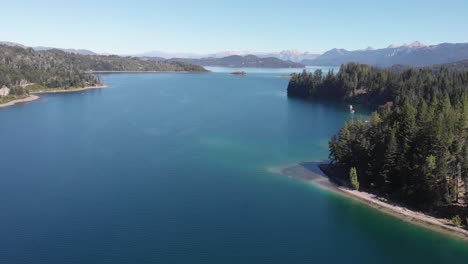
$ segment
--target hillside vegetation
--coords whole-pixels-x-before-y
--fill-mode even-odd
[[[439,98],[447,93],[452,101],[457,101],[466,93],[468,81],[468,71],[461,71],[449,70],[444,67],[439,67],[437,71],[432,68],[406,68],[399,70],[394,70],[375,67],[363,64],[352,63],[342,65],[338,73],[330,71],[325,74],[321,70],[317,70],[313,73],[304,71],[299,74],[293,74],[289,83],[287,91],[289,96],[308,98],[324,98],[352,102],[362,103],[374,109],[388,102],[402,101],[404,97],[416,104],[423,100],[427,102],[431,101],[435,96]]]
[[[92,71],[169,71],[180,72],[184,71],[197,72],[202,72],[207,71],[202,67],[186,63],[180,62],[154,61],[142,60],[138,58],[113,56],[93,55],[82,55],[69,53],[59,50],[50,50],[36,51],[30,48],[25,48],[13,46],[0,45],[0,87],[5,86],[12,88],[12,92],[16,91],[15,87],[25,83],[35,83],[50,88],[62,88],[90,86],[100,84],[100,80],[98,76],[92,73]]]
[[[352,167],[356,169],[358,181],[363,188],[381,195],[398,200],[410,205],[427,209],[467,203],[468,189],[468,153],[468,71],[451,71],[444,67],[436,71],[431,68],[423,69],[408,69],[401,71],[382,69],[360,64],[353,63],[342,66],[337,74],[330,72],[324,76],[321,72],[296,74],[291,79],[288,88],[288,96],[300,97],[324,98],[343,101],[359,101],[377,109],[367,122],[360,120],[348,122],[330,141],[330,158],[336,168],[348,173]],[[460,215],[467,215],[467,207],[462,205]]]
[[[204,66],[210,66],[229,67],[240,68],[244,67],[249,68],[302,68],[306,67],[303,64],[295,62],[283,60],[273,57],[269,57],[263,58],[256,56],[252,55],[242,56],[237,55],[234,55],[221,58],[211,58],[191,59],[175,58],[170,61],[180,61],[199,65]]]

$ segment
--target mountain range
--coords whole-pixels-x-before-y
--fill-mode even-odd
[[[144,60],[159,61],[164,61],[166,60],[172,62],[176,61],[195,64],[202,66],[240,67],[253,67],[276,68],[303,68],[306,66],[297,62],[306,58],[314,58],[318,55],[305,52],[305,53],[295,50],[289,50],[276,53],[258,53],[260,56],[252,55],[247,51],[239,52],[229,51],[216,53],[207,55],[203,55],[191,53],[167,53],[156,51],[133,55],[126,55],[133,57],[138,57]],[[67,53],[83,55],[109,55],[107,54],[101,54],[85,49],[69,49],[38,46],[31,48],[37,51],[51,50],[56,49],[63,51]],[[13,46],[17,46],[23,48],[28,48],[27,46],[14,42],[0,41],[0,45]],[[238,53],[245,54],[244,56],[238,55]]]
[[[243,67],[301,67],[301,64],[309,66],[338,66],[345,63],[352,62],[356,62],[383,67],[389,67],[395,65],[420,66],[425,66],[449,63],[468,59],[468,43],[445,43],[434,45],[426,45],[417,41],[412,43],[400,45],[390,45],[386,48],[374,49],[370,47],[360,50],[350,50],[334,48],[322,54],[307,52],[296,50],[285,50],[277,52],[224,51],[210,54],[182,53],[171,53],[158,51],[154,51],[138,54],[129,55],[127,56],[139,57],[150,60],[176,60],[194,63],[205,66]],[[68,53],[74,53],[82,55],[96,55],[97,53],[89,50],[81,49],[59,49]],[[2,45],[26,47],[24,45],[12,42],[0,42]],[[38,46],[40,47],[31,47],[36,50],[49,50],[55,48]]]
[[[390,45],[389,47],[381,49],[370,49],[350,51],[343,49],[333,49],[328,51],[314,59],[301,61],[305,64],[313,66],[338,66],[345,63],[352,62],[357,62],[376,66],[387,67],[395,65],[422,66],[427,66],[437,64],[443,64],[468,59],[468,43],[445,43],[429,46],[419,42],[398,46]]]
[[[154,57],[168,59],[176,58],[193,59],[216,58],[223,58],[235,55],[242,56],[254,55],[260,58],[268,58],[273,57],[282,60],[296,62],[300,62],[304,60],[309,60],[317,58],[320,54],[298,51],[300,50],[285,50],[277,52],[263,52],[241,51],[224,51],[213,53],[206,54],[188,53],[178,53],[176,52],[172,53],[168,52],[156,51],[147,52],[139,54],[132,55],[132,56],[143,57]]]
[[[167,61],[178,61],[197,65],[204,66],[216,66],[223,67],[240,68],[244,67],[249,68],[303,68],[306,66],[305,65],[295,62],[283,60],[273,57],[263,57],[263,58],[253,55],[242,56],[238,55],[232,55],[227,57],[217,58],[213,57],[197,59],[177,58],[170,59]]]
[[[260,58],[276,58],[287,61],[299,63],[309,66],[339,66],[346,63],[352,62],[356,62],[383,67],[389,67],[396,65],[416,66],[418,67],[450,63],[468,59],[468,43],[444,43],[436,45],[426,45],[420,42],[416,41],[412,43],[400,45],[390,45],[386,48],[376,49],[370,47],[360,50],[350,50],[334,48],[322,54],[318,54],[303,52],[296,50],[289,50],[273,53],[259,53],[243,51],[241,52],[221,52],[204,56],[200,55],[172,56],[174,57],[187,59],[193,63],[208,66],[223,66],[230,65],[224,60],[218,59],[227,57],[231,60],[230,56],[234,55],[254,55]],[[184,55],[182,54],[173,54],[149,53],[146,55],[158,55],[163,58],[168,58],[172,55]]]

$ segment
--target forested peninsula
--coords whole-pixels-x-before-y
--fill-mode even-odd
[[[236,55],[235,55],[225,57],[221,58],[213,58],[215,57],[203,58],[198,59],[176,58],[170,59],[170,61],[178,61],[190,63],[203,66],[227,67],[236,68],[304,68],[305,66],[303,64],[286,60],[282,60],[278,58],[272,57],[260,57],[253,55],[242,56]]]
[[[436,71],[432,68],[412,68],[401,70],[383,69],[355,63],[351,63],[342,66],[336,74],[331,71],[325,74],[319,70],[312,73],[305,72],[293,75],[288,86],[288,97],[318,98],[348,102],[358,102],[366,105],[374,110],[369,120],[353,120],[344,125],[337,135],[333,135],[329,143],[331,162],[326,170],[326,174],[331,174],[347,181],[352,189],[362,190],[424,212],[435,217],[450,219],[453,226],[468,226],[468,148],[467,144],[468,126],[468,71],[453,71],[440,66]]]
[[[100,78],[93,72],[100,72],[104,71],[115,72],[207,72],[203,67],[183,62],[161,61],[152,61],[131,57],[122,57],[114,55],[105,56],[103,55],[83,55],[72,53],[68,53],[57,49],[36,51],[31,48],[26,48],[15,46],[0,45],[0,89],[3,88],[0,94],[0,104],[28,97],[29,93],[37,91],[57,91],[77,89],[88,87],[94,87],[102,85]]]

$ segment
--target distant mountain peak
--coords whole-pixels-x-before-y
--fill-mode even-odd
[[[425,47],[427,46],[423,43],[418,41],[415,41],[409,44],[404,44],[403,46],[409,47],[412,48],[416,48]]]
[[[287,61],[300,62],[305,59],[313,59],[320,55],[315,53],[309,52],[304,52],[300,50],[292,49],[287,50],[283,50],[278,52],[258,52],[245,50],[241,51],[236,51],[230,50],[213,53],[204,54],[186,53],[171,53],[156,51],[148,52],[140,54],[133,55],[139,57],[158,57],[167,59],[176,58],[194,59],[215,58],[223,58],[236,55],[237,56],[245,56],[252,55],[256,56],[260,58],[265,58],[272,57]]]
[[[399,46],[393,44],[388,46],[387,48],[391,49],[404,47],[409,48],[418,48],[426,47],[428,46],[419,41],[414,41],[414,42],[407,44],[406,43]]]
[[[289,61],[300,62],[304,60],[317,58],[316,57],[320,54],[316,54],[311,52],[304,52],[300,50],[296,49],[291,49],[287,50],[283,50],[278,53],[271,53],[267,56],[279,58],[280,59]]]
[[[284,50],[280,51],[280,54],[296,55],[301,55],[305,53],[305,52],[300,51],[302,50],[294,49],[287,49],[289,50]]]
[[[340,54],[340,55],[344,54],[347,50],[339,48],[334,48],[330,50],[323,54]]]
[[[356,62],[378,66],[386,67],[398,64],[413,66],[426,66],[436,64],[442,64],[465,59],[468,59],[468,43],[445,43],[427,46],[419,41],[416,41],[409,44],[398,46],[392,45],[387,48],[371,50],[354,50],[350,51],[339,49],[332,49],[317,57],[316,59],[304,62],[307,65],[323,65],[338,66],[345,63],[352,62]]]

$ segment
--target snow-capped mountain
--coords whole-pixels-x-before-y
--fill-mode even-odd
[[[409,44],[404,44],[399,46],[391,45],[386,48],[380,49],[371,49],[350,51],[343,49],[332,49],[312,60],[304,60],[303,63],[307,65],[317,65],[338,66],[344,63],[352,62],[356,62],[385,67],[399,64],[413,66],[424,66],[447,63],[461,60],[468,59],[468,43],[444,43],[436,45],[426,45],[417,41]]]
[[[176,58],[198,59],[205,58],[223,58],[231,56],[242,56],[253,55],[262,58],[272,57],[287,61],[300,62],[306,59],[311,59],[316,58],[319,54],[312,53],[308,52],[304,52],[297,50],[284,50],[277,52],[265,52],[243,51],[220,51],[220,52],[204,54],[190,53],[169,52],[155,51],[147,52],[135,55],[139,57],[159,57],[167,59]]]

